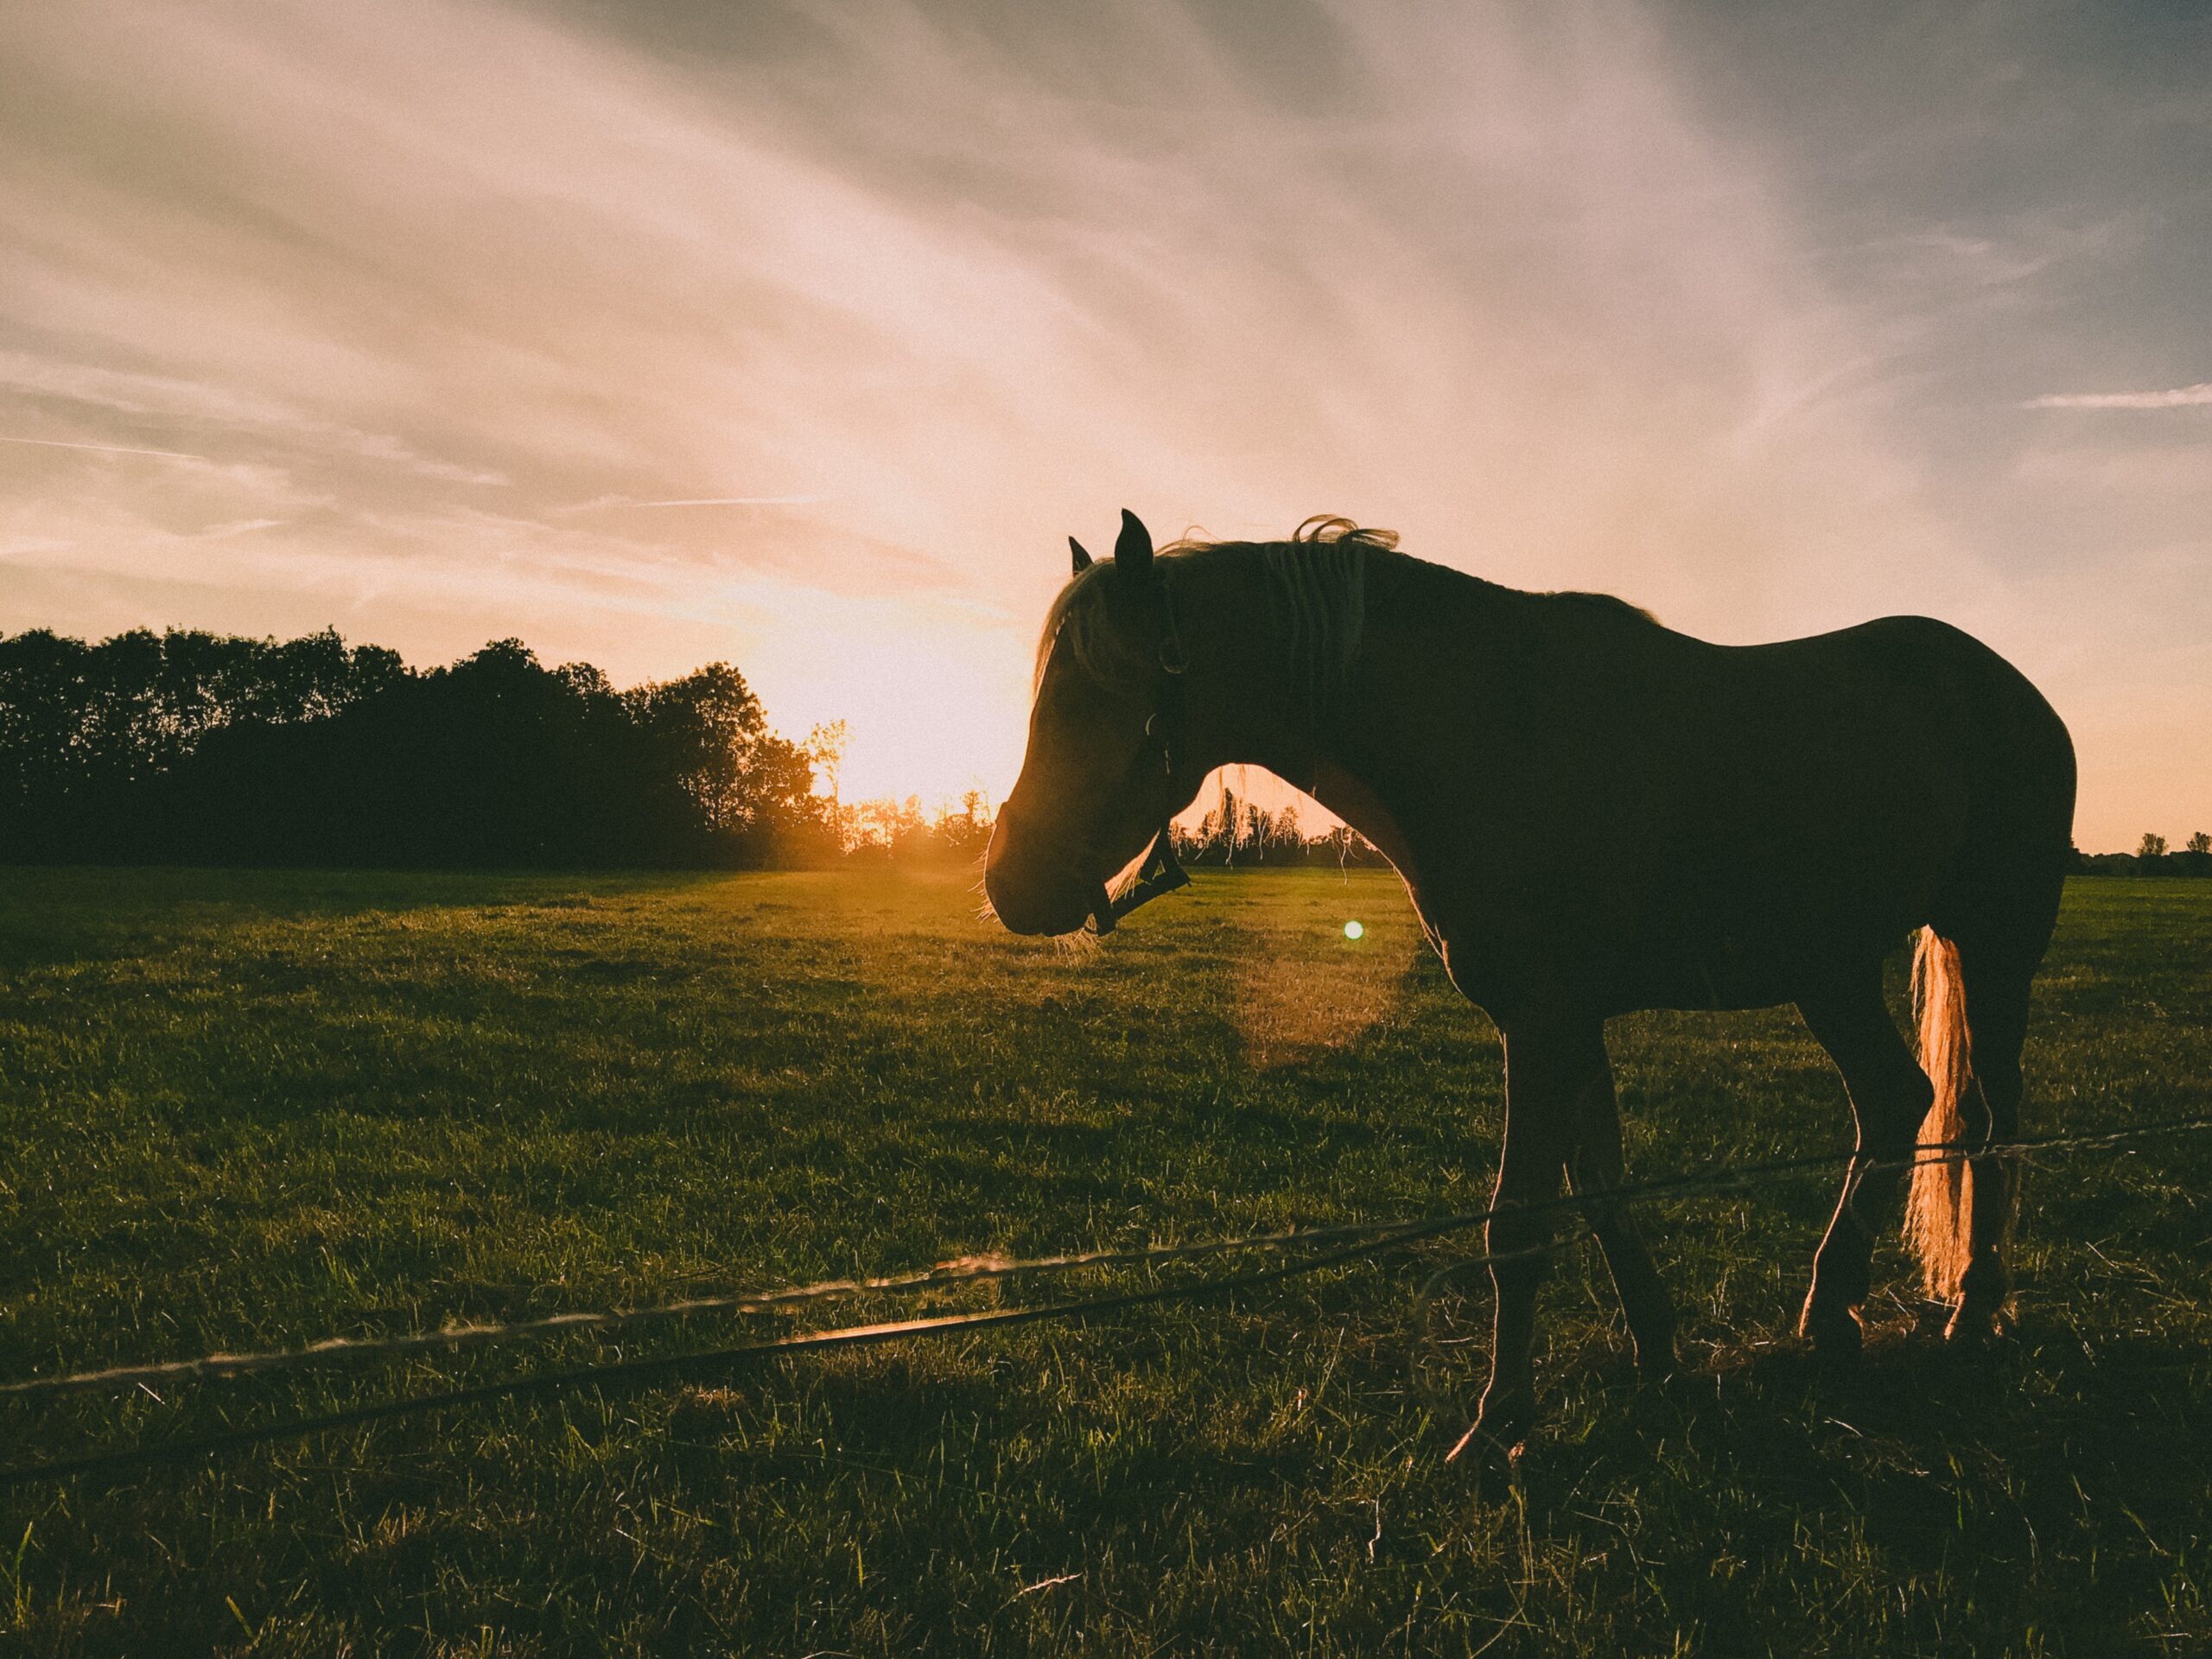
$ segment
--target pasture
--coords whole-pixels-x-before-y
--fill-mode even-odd
[[[1488,1288],[1465,1237],[1213,1302],[762,1364],[706,1381],[489,1404],[129,1473],[0,1489],[0,1652],[316,1654],[2104,1654],[2212,1649],[2212,1135],[2040,1160],[2027,1177],[2017,1338],[1967,1357],[1918,1334],[1900,1252],[1884,1249],[1867,1362],[1854,1378],[1815,1375],[1791,1333],[1836,1174],[1655,1206],[1645,1219],[1685,1316],[1686,1374],[1663,1389],[1638,1386],[1601,1264],[1580,1239],[1560,1253],[1544,1295],[1541,1436],[1508,1487],[1441,1459],[1471,1414],[1487,1333]],[[965,876],[588,877],[12,869],[0,874],[0,1378],[910,1268],[984,1248],[1026,1254],[1480,1207],[1502,1112],[1495,1035],[1451,990],[1388,874],[1206,874],[1090,951],[1016,940],[978,921]],[[2029,1051],[2031,1135],[2212,1113],[2212,882],[2075,880],[2044,978]],[[1848,1146],[1842,1087],[1792,1012],[1625,1018],[1611,1028],[1635,1179]],[[0,1462],[16,1463],[796,1326],[782,1319],[723,1319],[290,1376],[0,1403]],[[931,1309],[1144,1282],[1127,1271],[938,1294]],[[809,1310],[823,1325],[912,1308],[882,1297]]]

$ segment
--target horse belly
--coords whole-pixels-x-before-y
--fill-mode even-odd
[[[1795,1001],[1843,969],[1885,955],[1926,919],[1939,873],[1938,862],[1915,837],[1867,849],[1847,867],[1809,861],[1732,869],[1724,881],[1692,881],[1663,887],[1643,912],[1643,924],[1615,956],[1616,999],[1624,1007],[1745,1008]]]
[[[1607,990],[1599,999],[1608,1014],[1648,1009],[1726,1010],[1766,1007],[1798,1001],[1832,972],[1846,955],[1829,942],[1816,944],[1745,931],[1679,937],[1660,947],[1629,948],[1603,975]],[[1865,951],[1853,951],[1852,958],[1862,958]]]

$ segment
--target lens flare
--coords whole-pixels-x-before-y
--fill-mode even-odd
[[[1357,941],[1363,938],[1364,931],[1363,924],[1357,919],[1347,921],[1344,925],[1344,935],[1349,940]]]

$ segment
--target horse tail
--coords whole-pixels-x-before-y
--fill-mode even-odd
[[[1921,1153],[1916,1160],[1905,1213],[1904,1233],[1922,1266],[1926,1295],[1940,1302],[1956,1302],[1971,1253],[1965,1162],[1957,1149],[1967,1137],[1963,1101],[1972,1076],[1972,1048],[1959,947],[1955,942],[1925,926],[1920,933],[1912,970],[1912,990],[1919,1039],[1919,1062],[1934,1085],[1934,1100],[1917,1135],[1921,1147],[1939,1145],[1954,1149],[1940,1154]]]

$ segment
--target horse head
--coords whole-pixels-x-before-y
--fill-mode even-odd
[[[1181,882],[1168,842],[1167,820],[1194,795],[1197,779],[1185,776],[1182,685],[1185,663],[1171,583],[1143,523],[1125,510],[1113,557],[1096,563],[1072,537],[1073,575],[1049,612],[1040,643],[1027,752],[1019,779],[998,814],[987,855],[984,887],[995,912],[1011,931],[1032,935],[1069,934],[1093,918],[1104,932],[1133,904],[1109,897],[1109,885],[1151,847],[1167,873],[1144,884],[1154,892]]]

